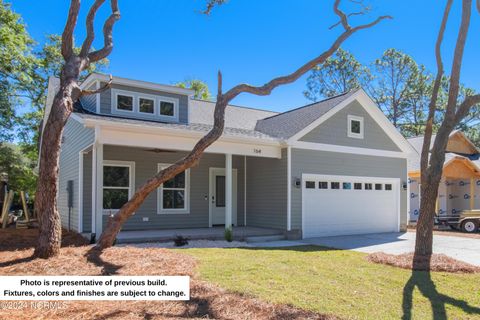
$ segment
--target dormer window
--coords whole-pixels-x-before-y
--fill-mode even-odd
[[[364,137],[364,121],[363,117],[348,115],[348,137],[352,138],[363,139]]]
[[[156,100],[143,97],[140,97],[139,100],[139,112],[141,113],[154,114],[155,112],[155,101]]]
[[[179,98],[163,95],[160,92],[158,95],[149,93],[112,89],[112,107],[111,105],[112,114],[142,119],[150,119],[168,122],[179,122]]]
[[[160,101],[160,115],[164,116],[168,116],[173,117],[175,114],[175,105],[173,102],[167,101]]]
[[[117,100],[117,109],[123,111],[133,111],[133,96],[130,96],[121,94],[117,94],[116,98]]]

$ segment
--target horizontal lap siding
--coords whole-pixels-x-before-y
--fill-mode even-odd
[[[68,199],[67,184],[69,180],[73,180],[73,208],[71,213],[70,222],[71,228],[78,231],[79,189],[79,152],[92,144],[94,140],[94,132],[92,129],[84,128],[84,126],[71,118],[70,117],[65,127],[63,135],[63,142],[61,146],[59,173],[58,207],[61,217],[62,227],[68,227],[68,214],[69,216]]]
[[[286,229],[287,225],[287,167],[286,148],[282,152],[282,158],[278,159],[247,157],[247,226],[253,226]]]
[[[356,100],[349,105],[335,114],[324,122],[301,138],[301,141],[336,145],[394,151],[401,151],[396,145],[388,136],[385,132],[378,124]],[[348,115],[363,117],[364,121],[364,139],[351,138],[347,136],[348,126]]]
[[[179,99],[179,123],[188,123],[188,96],[147,89],[140,88],[121,85],[116,84],[112,84],[112,89],[117,89],[127,91],[142,93],[150,95],[155,95],[173,98]],[[112,92],[110,88],[100,94],[100,112],[103,114],[112,114]],[[130,118],[134,118],[156,120],[156,119],[148,115],[147,116],[139,114],[132,113],[127,116]]]
[[[292,149],[292,179],[301,178],[303,173],[331,175],[352,176],[380,177],[389,178],[399,178],[401,183],[407,182],[407,168],[406,159],[370,156],[341,153],[318,151],[298,149]],[[302,197],[301,188],[292,187],[292,229],[301,229],[302,223]],[[401,218],[401,225],[405,226],[407,222],[407,191],[402,189],[400,210]]]
[[[225,155],[217,154],[204,154],[197,167],[191,168],[190,175],[190,214],[157,214],[157,192],[155,191],[149,195],[134,216],[131,217],[124,225],[123,230],[169,229],[174,228],[184,228],[209,227],[209,167],[225,168]],[[106,145],[104,148],[104,160],[110,160],[131,161],[135,162],[135,187],[137,188],[156,173],[158,163],[173,163],[186,155],[184,152],[168,152],[156,153],[147,151],[142,148],[136,148]],[[243,157],[233,156],[233,168],[238,170],[237,218],[243,220]],[[146,222],[142,221],[143,217],[148,217],[150,221]],[[109,216],[104,216],[104,227]]]

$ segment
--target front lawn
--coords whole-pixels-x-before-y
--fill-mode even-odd
[[[236,249],[188,249],[180,251],[198,258],[200,278],[217,284],[226,289],[249,294],[274,303],[291,304],[300,308],[347,318],[374,319],[399,319],[404,315],[406,319],[446,319],[465,319],[480,318],[480,274],[466,275],[439,273],[415,272],[412,277],[412,271],[366,262],[365,254],[342,250],[334,250],[313,246],[265,249],[240,248]]]

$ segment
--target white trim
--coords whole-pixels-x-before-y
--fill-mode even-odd
[[[96,198],[95,203],[95,209],[94,213],[95,219],[95,229],[96,239],[98,240],[103,230],[103,162],[104,156],[103,149],[103,145],[97,142],[94,148],[96,151],[96,161],[94,165],[96,166],[96,177],[95,181],[94,196]]]
[[[244,158],[244,226],[247,226],[247,159],[245,155]]]
[[[139,88],[148,89],[166,92],[183,95],[194,95],[194,90],[173,86],[165,85],[149,82],[138,80],[134,80],[115,76],[113,79],[113,84],[123,85],[128,86]],[[79,86],[83,89],[87,88],[91,83],[95,81],[106,82],[110,82],[110,77],[111,76],[97,73],[91,73]]]
[[[157,188],[157,214],[190,214],[190,168],[185,171],[185,188],[178,188],[184,190],[185,190],[185,208],[181,209],[163,209],[163,184]],[[162,163],[157,163],[157,172],[170,166],[172,164]]]
[[[107,160],[103,161],[102,169],[107,166],[114,167],[125,167],[129,168],[129,178],[128,195],[128,199],[132,198],[135,188],[135,161]],[[118,212],[119,209],[104,209],[102,204],[102,211],[103,215],[107,215],[112,214]],[[102,178],[102,198],[103,196],[103,189],[119,189],[123,190],[128,187],[113,187],[104,185],[103,176]],[[103,169],[102,172],[103,175]]]
[[[158,136],[160,134],[170,135],[180,137],[190,137],[195,138],[202,137],[206,134],[204,132],[200,132],[185,130],[181,128],[174,128],[150,126],[145,126],[144,124],[140,124],[116,122],[102,119],[86,119],[72,113],[76,120],[86,127],[90,127],[92,128],[98,125],[110,130],[117,129],[121,130],[122,132],[127,131],[142,134],[153,133]],[[219,140],[231,142],[243,142],[263,146],[286,146],[286,144],[282,141],[274,139],[262,139],[250,137],[227,136],[223,135]],[[262,153],[256,153],[257,156],[262,156]],[[130,119],[133,120],[143,120],[141,119]],[[280,154],[277,158],[281,158]]]
[[[203,134],[197,131],[193,136],[188,132],[176,130],[149,130],[146,132],[139,127],[138,130],[132,130],[132,128],[124,129],[104,127],[100,141],[105,144],[137,147],[156,148],[185,151],[191,151]],[[226,138],[222,137],[206,149],[206,153],[222,153],[220,154],[230,153],[236,155],[245,155],[258,157],[277,158],[281,158],[281,149],[279,144],[275,145],[268,145],[249,141]],[[261,150],[260,154],[255,151]]]
[[[112,102],[111,105],[113,114],[123,114],[121,113],[127,114],[131,114],[136,112],[136,107],[135,96],[132,92],[128,91],[113,89],[111,91]],[[132,110],[124,110],[118,109],[118,96],[122,95],[121,96],[131,97],[132,99]]]
[[[394,186],[391,191],[395,192],[396,192],[397,220],[397,232],[400,232],[401,226],[401,191],[402,193],[401,184],[401,179],[399,178],[371,177],[373,176],[351,176],[329,175],[309,173],[302,173],[301,184],[302,200],[301,206],[302,210],[301,214],[302,220],[302,234],[305,229],[305,203],[303,195],[303,190],[304,188],[303,184],[309,177],[316,177],[314,179],[320,178],[328,181],[333,180],[338,180],[338,182],[342,182],[347,176],[350,182],[354,183],[359,181],[363,182],[368,179],[369,180],[373,179],[383,183],[390,183]],[[353,188],[347,192],[354,192]],[[382,189],[383,192],[390,192],[390,191],[384,190]]]
[[[99,114],[101,113],[101,103],[100,94],[96,94],[96,113]],[[95,80],[96,85],[96,89],[99,90],[101,86],[100,83],[101,82],[97,80],[96,82]]]
[[[390,138],[399,148],[403,152],[407,154],[416,154],[415,149],[410,144],[398,131],[378,107],[371,98],[367,95],[363,89],[360,89],[338,105],[330,110],[313,122],[287,140],[287,143],[290,145],[297,141],[306,134],[321,124],[355,100],[357,100],[370,116],[374,119]]]
[[[351,115],[347,115],[347,125],[348,129],[347,132],[347,136],[351,138],[362,139],[364,139],[364,118],[359,116]],[[352,121],[358,121],[360,124],[360,133],[356,133],[352,132]]]
[[[170,97],[163,96],[160,94],[154,95],[150,94],[146,94],[139,92],[126,90],[112,89],[111,92],[111,112],[115,115],[121,115],[130,117],[133,115],[138,116],[140,120],[143,119],[153,119],[168,122],[179,122],[179,99]],[[154,113],[150,113],[140,112],[140,106],[139,102],[140,98],[150,99],[154,101]],[[132,110],[124,110],[118,109],[118,96],[120,95],[130,97],[132,98]],[[174,115],[170,116],[161,114],[161,102],[168,102],[173,104],[173,109]]]
[[[84,156],[84,152],[83,150],[79,152],[79,166],[78,187],[78,199],[79,203],[78,210],[78,232],[81,233],[83,232],[83,217],[84,213],[83,212],[83,185],[84,165],[83,160]]]
[[[141,93],[136,96],[138,108],[138,113],[147,116],[154,116],[156,115],[158,111],[157,110],[158,106],[156,97],[151,95]],[[150,100],[153,101],[153,113],[143,112],[140,109],[140,99]]]
[[[156,113],[156,116],[167,119],[170,121],[179,121],[179,100],[180,99],[161,96],[157,96],[158,109],[158,113]],[[161,114],[161,102],[173,103],[174,107],[174,112],[173,116],[165,115]]]
[[[287,231],[291,231],[291,187],[292,183],[291,174],[291,148],[289,145],[287,148]]]
[[[225,154],[225,182],[226,186],[225,187],[225,228],[228,229],[232,227],[233,218],[232,215],[233,198],[232,193],[232,186],[233,182],[232,173],[232,154]]]
[[[353,154],[365,155],[385,157],[398,158],[408,158],[408,154],[402,152],[374,149],[354,147],[344,146],[329,144],[314,143],[310,142],[296,141],[291,144],[292,148],[321,151],[335,152]]]

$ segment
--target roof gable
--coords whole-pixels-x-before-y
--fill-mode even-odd
[[[401,150],[389,136],[385,133],[383,129],[357,100],[354,100],[345,107],[340,110],[327,120],[311,130],[298,140],[301,141],[314,143],[331,144],[350,147],[355,147],[400,152]],[[348,116],[354,116],[363,119],[363,139],[353,138],[348,136]]]
[[[256,130],[272,136],[284,139],[290,138],[335,107],[355,94],[359,90],[355,90],[318,102],[269,117],[265,119],[259,120],[255,128]]]

